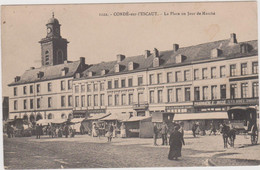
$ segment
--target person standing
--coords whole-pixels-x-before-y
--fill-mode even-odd
[[[69,129],[68,125],[65,125],[65,129],[64,127],[65,133],[65,137],[68,138],[69,133]]]
[[[213,133],[216,137],[216,128],[214,123],[212,122],[210,125],[210,132],[209,136],[210,136],[212,132],[213,132]]]
[[[40,139],[40,134],[41,132],[39,124],[37,124],[36,127],[36,139]]]
[[[166,123],[164,121],[161,127],[162,141],[162,145],[167,145],[167,139],[168,127]]]
[[[176,125],[174,128],[174,131],[171,133],[169,141],[170,146],[170,150],[168,155],[168,159],[171,160],[177,160],[179,156],[180,158],[181,156],[182,143],[184,145],[185,145],[184,138],[183,140],[183,135],[178,131],[179,129]]]
[[[111,142],[112,141],[112,137],[114,128],[111,122],[108,127],[107,138],[108,136],[108,142]]]
[[[197,124],[195,123],[193,123],[192,128],[193,136],[196,137]]]
[[[153,135],[154,141],[154,146],[157,146],[157,142],[158,134],[159,131],[157,127],[156,123],[154,123],[154,137]]]
[[[123,122],[120,128],[120,132],[121,138],[125,138],[126,136],[126,128],[124,123]]]
[[[221,130],[221,132],[223,137],[224,147],[225,148],[229,147],[228,146],[227,144],[228,142],[228,136],[229,130],[230,132],[229,126],[227,126],[224,122]]]
[[[184,127],[183,129],[184,125],[184,122],[180,122],[179,124],[180,124],[179,132],[183,135],[181,136],[184,136]]]

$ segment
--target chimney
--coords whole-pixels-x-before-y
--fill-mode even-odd
[[[154,57],[159,57],[159,53],[158,49],[154,48]]]
[[[85,64],[85,57],[80,57],[80,62],[81,64]]]
[[[30,67],[30,70],[34,70],[36,68],[34,67]]]
[[[19,81],[21,77],[20,76],[16,76],[15,78],[15,82],[18,82]]]
[[[173,52],[176,52],[179,48],[179,44],[173,44]]]
[[[237,43],[236,34],[235,33],[231,33],[230,36],[230,44],[236,44]]]
[[[65,76],[66,75],[68,71],[68,67],[65,67],[61,69],[62,76]]]
[[[145,50],[145,56],[144,54],[145,58],[147,58],[151,55],[150,50]]]
[[[117,57],[117,63],[123,61],[125,58],[125,56],[121,54],[118,54]]]

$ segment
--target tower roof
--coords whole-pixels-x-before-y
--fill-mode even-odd
[[[58,18],[57,20],[54,16],[54,13],[52,13],[52,18],[49,19],[47,23],[48,24],[59,24]]]

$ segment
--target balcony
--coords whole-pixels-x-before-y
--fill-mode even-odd
[[[144,102],[140,103],[134,103],[133,105],[133,109],[136,110],[147,110],[149,105],[148,102]]]

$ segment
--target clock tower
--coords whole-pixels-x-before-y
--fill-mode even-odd
[[[60,32],[60,26],[59,22],[55,17],[54,19],[54,14],[53,12],[52,18],[49,19],[47,24],[46,25],[47,32],[47,36],[39,41],[39,42],[41,45],[41,60],[42,66],[55,65],[59,64],[63,64],[66,59],[67,61],[67,45],[69,42],[65,39],[61,37]]]

